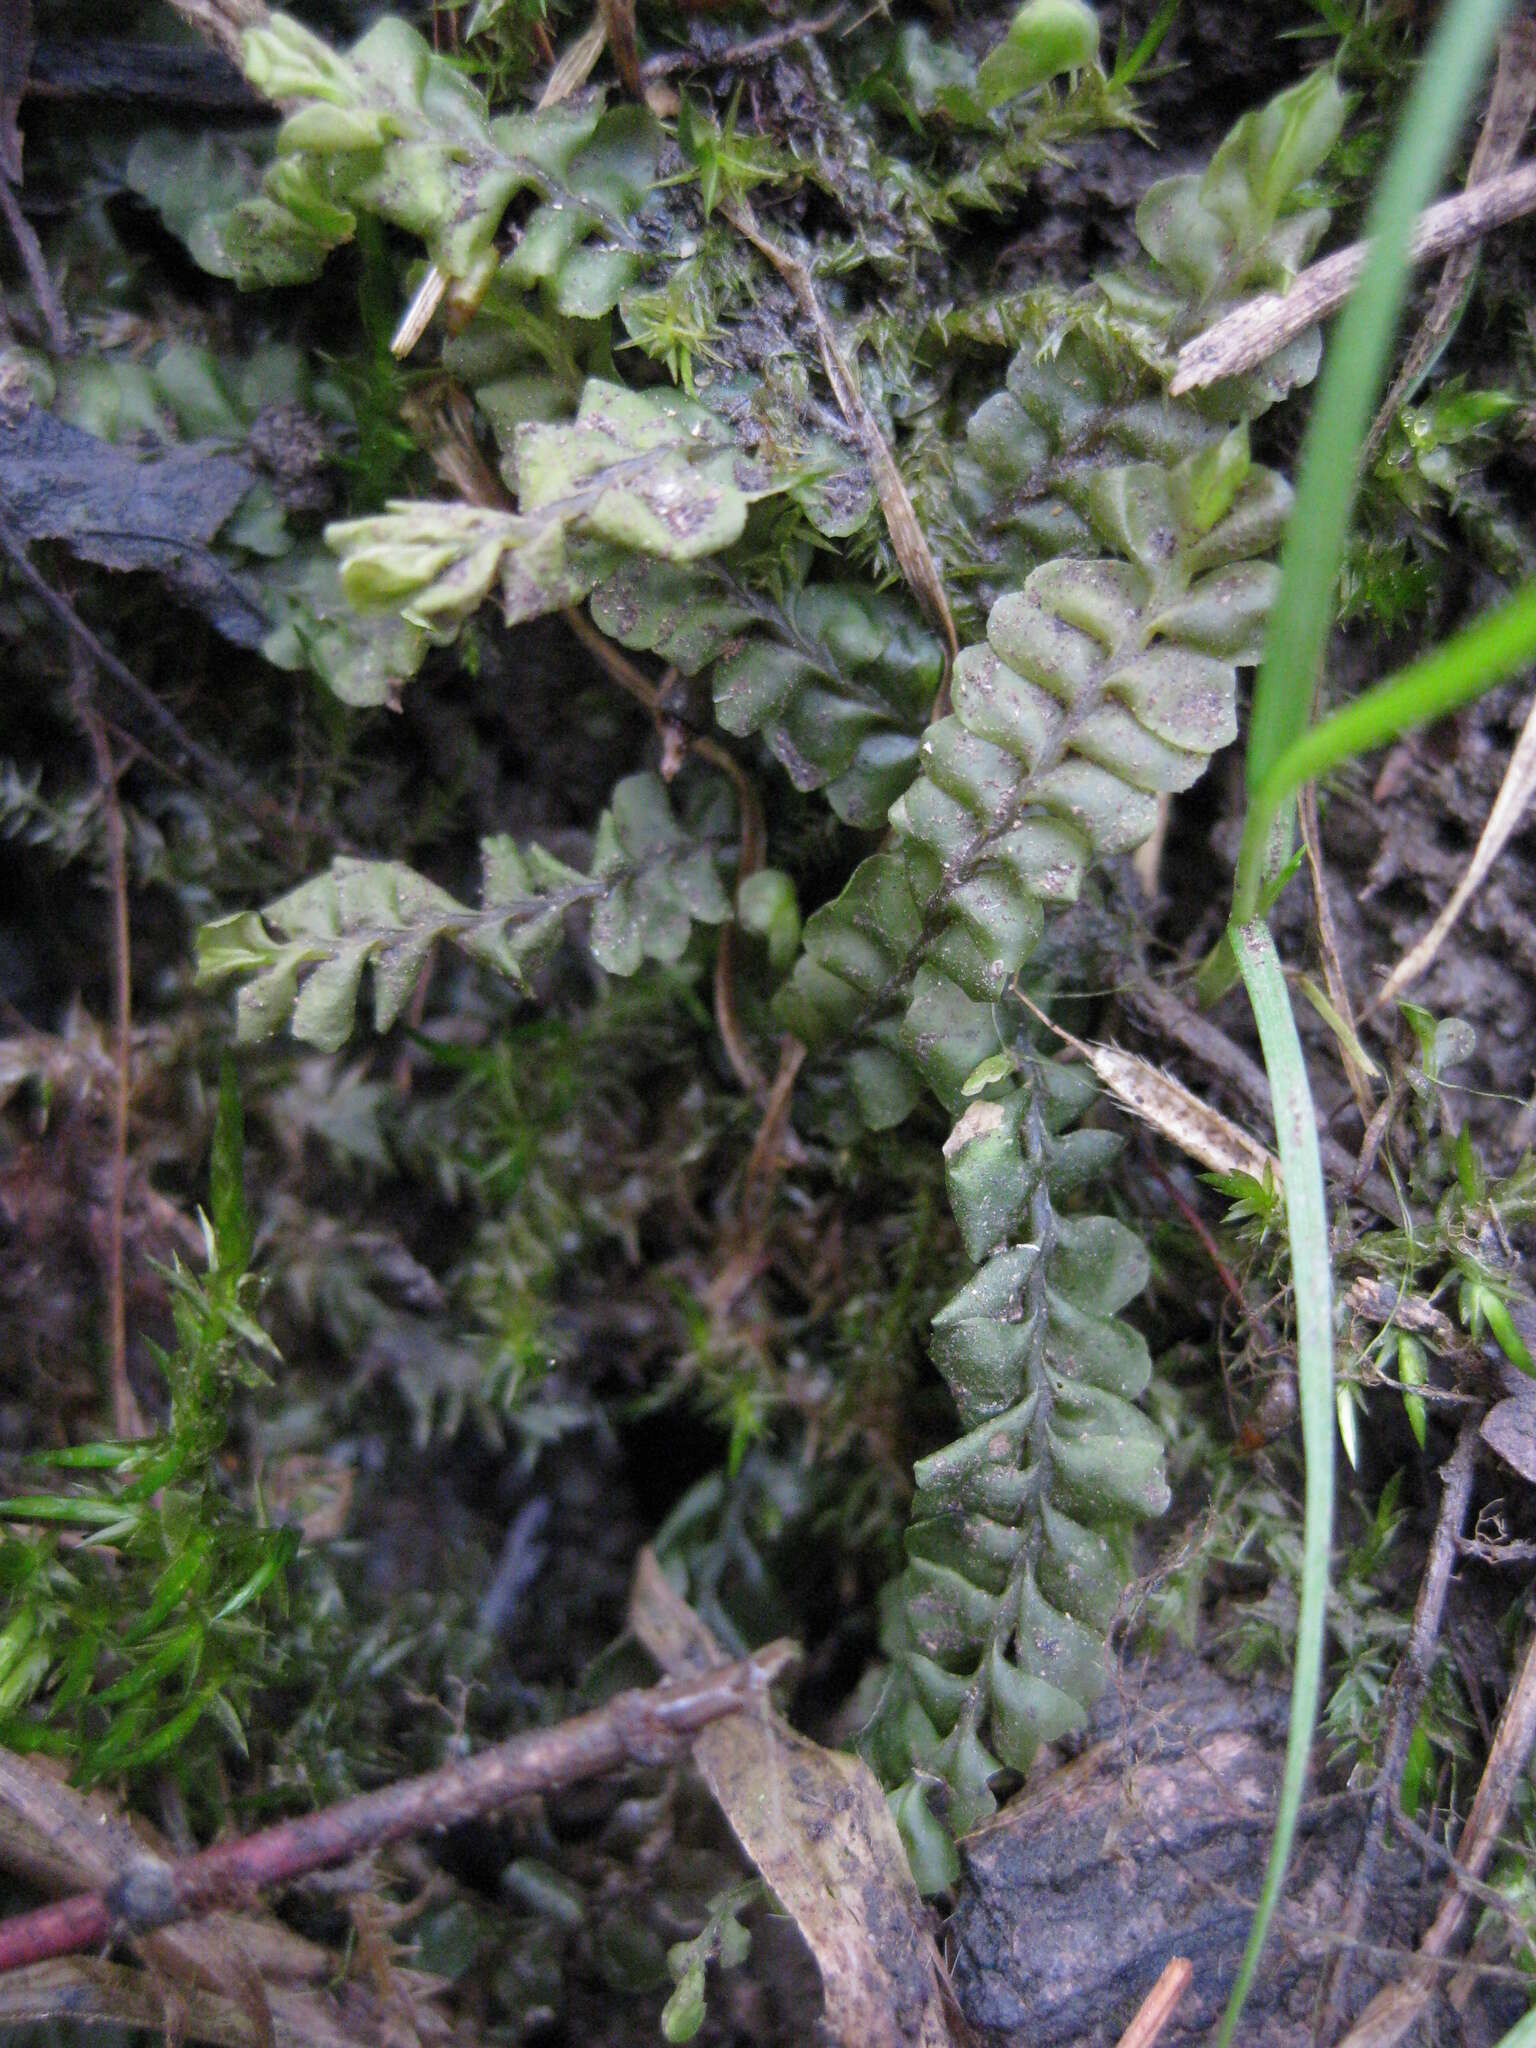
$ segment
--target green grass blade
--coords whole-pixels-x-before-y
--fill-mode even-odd
[[[1407,286],[1409,240],[1416,217],[1438,188],[1508,6],[1508,0],[1450,0],[1421,58],[1397,137],[1366,222],[1371,248],[1364,272],[1335,329],[1303,449],[1296,503],[1282,555],[1280,588],[1256,689],[1248,750],[1249,792],[1260,790],[1280,756],[1307,726],[1333,613],[1335,589],[1357,486],[1357,459],[1384,377]],[[1247,924],[1255,915],[1261,878],[1252,864],[1240,874],[1233,921]]]
[[[1257,1910],[1220,2032],[1218,2048],[1228,2048],[1241,2013],[1283,1885],[1297,1823],[1320,1697],[1331,1544],[1334,1483],[1334,1414],[1331,1269],[1325,1194],[1313,1102],[1300,1043],[1279,958],[1267,926],[1257,923],[1231,929],[1233,950],[1254,1011],[1271,1088],[1279,1155],[1283,1174],[1297,1323],[1297,1364],[1305,1472],[1302,1580],[1286,1759],[1272,1846]]]
[[[1526,667],[1536,656],[1536,581],[1524,585],[1514,598],[1295,738],[1278,758],[1251,801],[1238,864],[1240,898],[1249,877],[1257,884],[1264,854],[1279,810],[1304,784],[1359,755],[1454,710]]]
[[[1502,2037],[1495,2048],[1536,2048],[1536,2008],[1533,2008]]]

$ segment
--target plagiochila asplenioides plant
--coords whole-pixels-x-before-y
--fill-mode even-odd
[[[1078,1125],[1093,1093],[1079,1072],[1033,1053],[1014,990],[1052,909],[1072,903],[1091,864],[1131,850],[1236,732],[1236,672],[1258,658],[1290,496],[1284,479],[1251,460],[1249,424],[1317,367],[1310,335],[1254,373],[1177,402],[1166,391],[1177,345],[1232,305],[1295,274],[1327,223],[1304,190],[1338,138],[1344,108],[1333,79],[1320,73],[1240,120],[1204,171],[1154,183],[1136,213],[1142,260],[1058,299],[1049,332],[1026,342],[961,439],[942,448],[946,564],[984,605],[985,635],[954,661],[948,715],[929,722],[945,668],[940,640],[905,597],[802,549],[764,575],[752,510],[793,507],[834,544],[837,495],[805,453],[746,444],[740,389],[692,363],[688,390],[590,376],[562,416],[524,416],[491,377],[476,388],[501,447],[507,504],[402,503],[329,532],[351,599],[404,621],[419,653],[494,602],[509,624],[582,602],[605,635],[708,681],[721,729],[761,740],[801,791],[822,790],[842,821],[886,836],[815,915],[772,1007],[778,1024],[842,1077],[867,1124],[893,1126],[930,1090],[957,1120],[944,1150],[948,1191],[972,1274],[933,1319],[931,1352],[955,1399],[959,1436],[921,1461],[904,1571],[885,1596],[885,1683],[862,1745],[886,1780],[920,1881],[937,1888],[955,1875],[953,1839],[994,1808],[994,1781],[1076,1727],[1106,1676],[1106,1643],[1131,1567],[1132,1530],[1166,1502],[1160,1437],[1136,1405],[1149,1377],[1147,1347],[1121,1313],[1145,1283],[1148,1257],[1132,1231],[1080,1203],[1115,1151],[1111,1135]],[[663,135],[651,115],[600,100],[492,119],[475,88],[399,21],[384,21],[344,56],[276,16],[246,39],[251,79],[290,109],[259,191],[201,232],[209,265],[248,280],[311,274],[367,211],[409,231],[488,323],[510,304],[581,322],[653,322],[669,291],[698,283],[698,244],[634,225],[658,181]],[[208,926],[199,943],[204,979],[239,977],[242,1036],[280,1029],[332,1049],[348,1037],[366,969],[380,1030],[399,1017],[434,947],[450,942],[522,986],[581,906],[593,956],[610,974],[671,960],[734,916],[728,791],[703,774],[680,805],[655,775],[630,775],[616,787],[584,870],[503,838],[485,842],[481,901],[470,906],[396,862],[346,860],[272,905]],[[906,40],[909,87],[1014,148],[1030,120],[1062,119],[1054,78],[1069,68],[1105,92],[1089,9],[1033,6],[981,66]],[[531,194],[514,232],[502,225],[516,195]]]

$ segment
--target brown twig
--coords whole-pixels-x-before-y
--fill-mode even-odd
[[[809,268],[763,233],[749,203],[744,199],[721,208],[734,227],[783,277],[815,334],[826,377],[843,416],[856,435],[872,473],[894,551],[906,581],[946,646],[944,671],[933,714],[941,717],[948,707],[949,679],[959,642],[938,566],[890,447],[864,398],[853,369],[843,354],[834,328],[821,303]]]
[[[1343,1918],[1345,1940],[1354,1942],[1362,1933],[1417,1713],[1428,1681],[1442,1623],[1449,1586],[1470,1501],[1479,1442],[1477,1421],[1470,1417],[1464,1421],[1443,1474],[1442,1500],[1415,1609],[1408,1643],[1394,1673],[1383,1708],[1391,1714],[1389,1730],[1372,1793],[1366,1828]],[[1340,1950],[1331,1973],[1325,1973],[1321,1994],[1321,2009],[1329,2022],[1340,2016],[1350,1987],[1353,1953],[1347,1948]]]
[[[1536,1737],[1536,1636],[1532,1637],[1500,1719],[1481,1781],[1455,1856],[1458,1867],[1472,1878],[1481,1878],[1491,1857]],[[1403,1978],[1375,1996],[1338,2048],[1396,2048],[1418,2021],[1434,1992],[1437,1974],[1466,1917],[1469,1901],[1463,1888],[1449,1887],[1433,1922]]]
[[[842,3],[818,17],[769,30],[735,44],[709,50],[695,49],[661,53],[646,59],[641,66],[642,77],[648,82],[691,71],[737,69],[757,62],[799,42],[824,34],[837,27],[850,10]]]
[[[108,1354],[114,1428],[121,1440],[143,1435],[145,1426],[128,1377],[124,1238],[131,1080],[131,947],[128,902],[127,839],[118,786],[119,768],[93,698],[91,660],[76,638],[69,642],[72,675],[71,700],[74,713],[91,749],[103,814],[111,911],[112,1045],[114,1075],[107,1255]]]
[[[1508,23],[1501,37],[1496,73],[1488,108],[1469,167],[1465,186],[1470,189],[1507,170],[1516,158],[1536,108],[1536,22],[1527,15]],[[1368,471],[1401,408],[1437,358],[1453,331],[1476,266],[1478,249],[1474,243],[1449,255],[1429,306],[1406,351],[1400,369],[1370,428],[1361,456],[1361,466]]]
[[[644,86],[637,49],[634,0],[597,0],[608,44],[621,82],[628,93],[635,99],[644,99]]]
[[[1361,241],[1303,270],[1286,293],[1267,293],[1246,303],[1182,347],[1169,391],[1175,396],[1250,370],[1338,308],[1359,283],[1370,245]],[[1421,216],[1411,244],[1411,260],[1416,263],[1451,252],[1536,209],[1536,162],[1530,162],[1430,207]]]
[[[1198,1211],[1163,1168],[1151,1144],[1143,1144],[1141,1156],[1144,1168],[1163,1189],[1201,1245],[1225,1291],[1267,1357],[1275,1357],[1279,1351],[1274,1335],[1249,1303],[1238,1278],[1224,1257],[1218,1243]]]
[[[1193,1965],[1187,1958],[1175,1957],[1168,1963],[1121,2038],[1117,2048],[1153,2048],[1167,2026],[1193,1977]]]
[[[74,347],[73,331],[34,230],[22,210],[17,192],[5,176],[0,173],[0,208],[25,269],[54,351],[59,354],[70,354]]]
[[[702,1677],[619,1694],[604,1707],[546,1730],[518,1737],[469,1759],[167,1864],[148,1857],[129,1867],[106,1891],[84,1893],[0,1923],[0,1972],[162,1928],[417,1833],[453,1826],[501,1809],[516,1800],[594,1778],[631,1763],[663,1763],[685,1751],[689,1737],[708,1724],[758,1702],[798,1652],[782,1641]]]

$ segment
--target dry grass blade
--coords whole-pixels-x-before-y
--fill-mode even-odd
[[[1375,1111],[1375,1097],[1370,1085],[1371,1072],[1359,1056],[1356,1023],[1348,985],[1343,969],[1337,931],[1323,865],[1315,789],[1310,783],[1298,799],[1298,820],[1313,887],[1320,945],[1328,996],[1344,1028],[1338,1034],[1339,1049],[1346,1076],[1364,1125],[1369,1127]]]
[[[942,1994],[940,1967],[893,1819],[876,1780],[860,1759],[820,1748],[794,1733],[764,1702],[762,1711],[704,1731],[693,1744],[694,1761],[751,1859],[798,1926],[819,1965],[824,1987],[826,2033],[843,2048],[953,2048],[954,2038]],[[707,1671],[724,1659],[712,1636],[667,1582],[652,1552],[642,1552],[631,1605],[631,1625],[664,1670],[679,1676]]]
[[[1480,886],[1524,816],[1536,792],[1536,699],[1532,702],[1494,804],[1465,873],[1431,927],[1400,962],[1366,1007],[1366,1014],[1387,1004],[1428,970],[1474,892]]]
[[[1261,1182],[1268,1176],[1276,1188],[1282,1183],[1279,1162],[1266,1148],[1166,1072],[1145,1059],[1112,1046],[1085,1044],[1081,1050],[1097,1077],[1120,1104],[1209,1170],[1220,1173],[1241,1172]]]
[[[608,28],[600,12],[589,26],[561,56],[552,71],[537,104],[537,111],[543,111],[562,102],[586,83],[600,56],[608,36]]]
[[[1183,346],[1169,390],[1175,397],[1253,368],[1338,308],[1357,285],[1365,266],[1369,245],[1359,242],[1303,270],[1287,292],[1264,294],[1250,301]],[[1415,263],[1449,253],[1536,209],[1536,163],[1528,163],[1428,208],[1421,216],[1410,251]]]
[[[723,210],[737,229],[784,277],[816,335],[824,370],[842,414],[856,434],[870,467],[895,554],[910,587],[946,646],[945,678],[937,697],[935,716],[947,708],[949,670],[958,651],[956,631],[938,567],[895,460],[879,426],[862,395],[853,371],[844,355],[806,266],[763,234],[749,205],[744,201]]]
[[[1109,1092],[1125,1108],[1210,1171],[1221,1173],[1241,1172],[1262,1182],[1267,1176],[1277,1188],[1281,1179],[1278,1160],[1262,1145],[1169,1074],[1141,1056],[1114,1047],[1081,1040],[1064,1030],[1026,997],[1020,997],[1033,1015],[1064,1043],[1080,1055]]]
[[[441,304],[448,285],[447,275],[434,263],[428,269],[408,304],[391,339],[390,350],[394,358],[402,360],[412,352],[422,338]]]
[[[276,2048],[421,2048],[421,2043],[446,2039],[446,2024],[409,2032],[381,2013],[371,1999],[348,1992],[337,2006],[313,1993],[280,1988],[269,1993],[270,2031],[264,2038],[238,2001],[194,1986],[172,1994],[146,1971],[93,1959],[71,1958],[29,1967],[0,1978],[0,2028],[60,2018],[77,2025],[109,2025],[165,2035],[174,2023],[173,2039],[214,2043],[216,2048],[261,2048],[265,2038]]]

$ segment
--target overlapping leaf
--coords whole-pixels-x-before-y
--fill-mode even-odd
[[[1137,1237],[1110,1218],[1060,1215],[1057,1200],[1103,1166],[1112,1139],[1065,1128],[1083,1105],[1084,1087],[1070,1071],[1046,1070],[999,1101],[976,1104],[960,1121],[946,1149],[950,1193],[967,1251],[980,1269],[934,1319],[933,1354],[955,1397],[963,1435],[921,1463],[905,1573],[887,1598],[883,1639],[892,1670],[864,1743],[887,1779],[920,1881],[935,1889],[956,1872],[950,1841],[995,1808],[991,1782],[1004,1767],[1026,1771],[1038,1747],[1077,1728],[1108,1674],[1104,1642],[1128,1568],[1128,1533],[1134,1518],[1161,1512],[1167,1501],[1160,1435],[1133,1405],[1151,1371],[1144,1340],[1116,1314],[1144,1286],[1149,1261]],[[924,1789],[942,1778],[948,1789],[942,1827]]]
[[[813,1045],[854,1044],[852,1075],[866,1117],[877,1126],[900,1120],[914,1102],[918,1073],[955,1109],[967,1074],[998,1045],[991,1012],[1037,944],[1046,903],[1071,902],[1092,859],[1133,848],[1152,829],[1157,794],[1189,787],[1213,751],[1235,736],[1235,666],[1255,660],[1275,573],[1261,557],[1279,538],[1290,496],[1281,478],[1251,466],[1242,429],[1170,470],[1145,462],[1097,477],[1086,501],[1097,537],[1117,548],[1117,559],[1051,561],[992,609],[986,644],[963,650],[953,676],[954,714],[929,730],[921,749],[922,773],[892,811],[893,844],[861,865],[842,896],[807,922],[804,954],[780,1002],[781,1021]]]
[[[1136,226],[1147,260],[1134,270],[1106,273],[1015,355],[1004,389],[983,405],[969,422],[965,448],[950,459],[932,501],[948,552],[959,556],[987,602],[1039,564],[1086,541],[1084,495],[1097,471],[1132,459],[1171,462],[1209,444],[1240,419],[1251,419],[1317,370],[1319,343],[1313,331],[1246,377],[1230,379],[1199,396],[1173,402],[1164,389],[1178,343],[1246,297],[1284,285],[1308,259],[1327,226],[1327,211],[1299,203],[1306,184],[1335,144],[1345,104],[1331,73],[1319,72],[1237,122],[1205,172],[1181,174],[1153,184],[1137,209]]]
[[[494,590],[509,625],[576,602],[634,552],[687,564],[730,545],[742,532],[750,502],[768,488],[766,479],[740,456],[718,421],[684,395],[667,391],[640,393],[595,379],[587,382],[575,420],[562,424],[524,423],[516,429],[507,475],[520,497],[518,512],[447,502],[394,502],[384,515],[336,524],[327,530],[348,596],[362,609],[388,608],[439,637],[450,637]]]
[[[998,1773],[1027,1770],[1038,1746],[1073,1730],[1105,1677],[1105,1641],[1127,1569],[1129,1524],[1166,1504],[1158,1434],[1133,1406],[1149,1375],[1145,1344],[1117,1315],[1146,1279],[1145,1251],[1114,1221],[1062,1215],[1057,1202],[1101,1162],[1097,1134],[1070,1134],[1072,1084],[1056,1070],[1037,1070],[999,1096],[995,1010],[1039,938],[1046,904],[1072,901],[1090,860],[1134,847],[1152,827],[1157,796],[1186,788],[1235,732],[1235,668],[1256,661],[1276,578],[1268,561],[1289,507],[1287,486],[1249,463],[1246,421],[1316,365],[1313,346],[1194,405],[1168,406],[1159,387],[1169,342],[1230,299],[1287,277],[1316,244],[1324,216],[1286,208],[1338,135],[1338,90],[1319,76],[1239,122],[1204,175],[1169,179],[1146,195],[1137,224],[1152,267],[1138,277],[1101,280],[1098,304],[1054,353],[1021,350],[1003,392],[975,417],[953,500],[958,528],[973,521],[981,582],[1035,565],[989,607],[986,644],[963,650],[953,675],[953,713],[924,738],[921,774],[891,811],[893,838],[806,927],[804,952],[780,1004],[783,1021],[814,1045],[843,1047],[868,1121],[894,1123],[912,1106],[919,1073],[954,1110],[979,1083],[989,1092],[961,1117],[946,1149],[950,1196],[975,1275],[934,1318],[933,1354],[955,1397],[962,1435],[921,1463],[905,1573],[888,1598],[883,1639],[891,1670],[865,1742],[885,1777],[920,1880],[935,1889],[957,1874],[952,1839],[992,1811]]]
[[[916,772],[919,734],[942,674],[942,644],[903,598],[846,584],[810,585],[779,603],[721,576],[711,585],[656,563],[633,563],[593,593],[592,615],[603,631],[627,646],[653,650],[688,675],[710,667],[716,715],[725,730],[741,735],[759,731],[798,789],[825,787],[833,811],[853,825],[876,828]]]
[[[203,204],[189,209],[185,153],[178,143],[147,137],[130,158],[129,179],[160,211],[203,268],[249,287],[305,281],[318,274],[329,252],[352,238],[360,210],[374,214],[421,238],[432,261],[451,279],[481,274],[498,260],[492,244],[511,201],[529,193],[535,204],[505,264],[508,277],[523,288],[544,288],[561,312],[588,318],[611,310],[620,291],[639,276],[647,259],[634,219],[654,182],[659,130],[644,109],[559,106],[491,119],[479,88],[402,20],[386,16],[344,55],[285,15],[274,14],[245,36],[245,69],[255,87],[292,110],[278,134],[275,154],[253,191],[249,150],[242,143],[208,143],[202,168]]]
[[[205,926],[198,937],[199,979],[205,986],[247,976],[238,997],[238,1031],[244,1041],[266,1037],[288,1023],[295,1036],[327,1051],[338,1050],[352,1032],[365,967],[372,970],[374,1028],[388,1030],[413,994],[435,945],[447,941],[524,987],[529,969],[559,942],[566,913],[578,905],[591,906],[590,947],[599,964],[615,974],[632,975],[646,958],[675,963],[687,946],[692,922],[723,923],[731,911],[710,850],[676,821],[662,784],[650,775],[621,780],[597,831],[591,874],[585,877],[535,844],[522,849],[503,835],[483,841],[483,880],[480,906],[470,907],[399,862],[337,859],[329,870],[258,912],[243,912]]]

